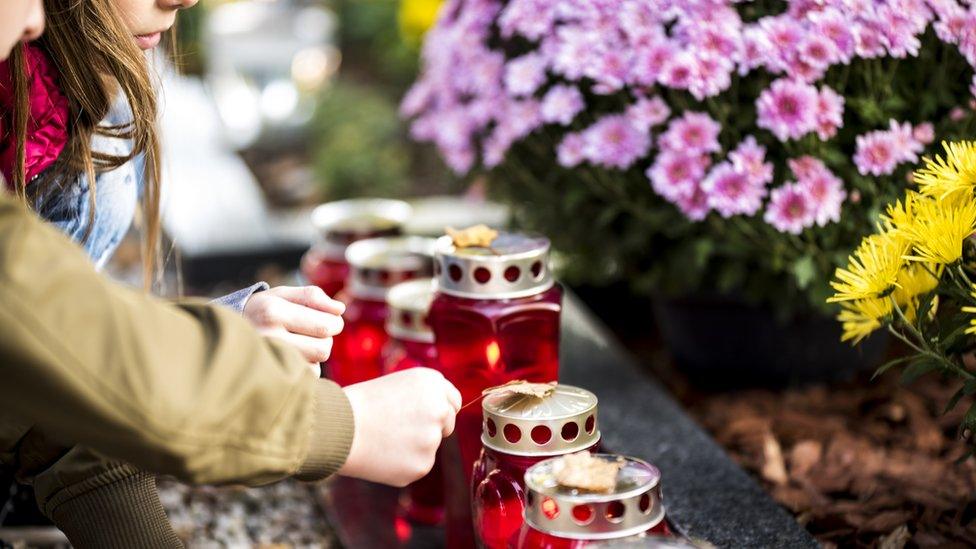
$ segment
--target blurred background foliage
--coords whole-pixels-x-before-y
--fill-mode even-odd
[[[313,203],[359,196],[405,197],[456,192],[461,186],[428,146],[411,142],[406,125],[397,114],[399,101],[417,75],[419,51],[424,33],[435,21],[442,0],[268,0],[296,6],[319,5],[333,11],[337,24],[336,44],[342,57],[339,71],[319,92],[315,112],[298,146],[288,145],[286,150],[241,151],[274,202],[276,183],[265,180],[275,177],[275,162],[282,157],[295,158],[311,169],[312,179],[306,201]],[[178,62],[184,74],[206,78],[207,64],[206,38],[208,14],[220,5],[249,0],[203,0],[198,6],[181,14],[177,36]]]

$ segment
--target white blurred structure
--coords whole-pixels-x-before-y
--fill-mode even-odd
[[[335,43],[336,18],[333,13],[320,4],[296,0],[247,0],[219,5],[210,12],[205,26],[204,41],[207,52],[206,81],[216,100],[225,139],[238,150],[261,144],[290,142],[299,137],[312,116],[319,90],[328,83],[339,67],[340,55]]]

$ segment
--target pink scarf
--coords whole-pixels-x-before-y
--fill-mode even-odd
[[[29,182],[55,162],[67,143],[69,105],[58,84],[58,71],[48,56],[39,46],[28,44],[24,48],[26,69],[29,83],[28,98],[30,112],[27,122],[25,157],[25,180]],[[14,97],[10,61],[0,62],[0,171],[8,182],[12,182],[16,156],[16,147],[13,124]]]

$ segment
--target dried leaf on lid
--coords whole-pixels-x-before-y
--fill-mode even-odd
[[[452,238],[454,245],[458,248],[478,247],[489,248],[498,235],[498,231],[482,224],[459,230],[449,227],[446,228],[446,234]]]
[[[617,475],[625,463],[623,459],[612,461],[594,457],[587,451],[563,456],[554,467],[555,478],[559,486],[593,492],[609,493],[614,490],[617,484]]]
[[[535,383],[522,380],[514,380],[498,386],[488,388],[482,391],[482,395],[485,396],[492,394],[507,394],[531,396],[541,399],[547,398],[554,393],[557,382],[539,383]]]

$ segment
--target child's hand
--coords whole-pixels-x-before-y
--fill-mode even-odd
[[[453,432],[457,413],[461,407],[461,396],[458,390],[437,371],[426,368],[413,368],[354,385],[343,388],[352,406],[354,418],[354,436],[347,461],[339,471],[340,474],[399,487],[403,487],[427,474],[433,466],[436,452],[442,440]]]
[[[257,329],[263,335],[277,338],[295,346],[315,368],[330,356],[332,347],[332,337],[340,333],[343,327],[343,321],[340,315],[345,312],[345,304],[332,299],[316,286],[294,287],[279,286],[271,289],[253,294],[246,303],[243,314]]]

